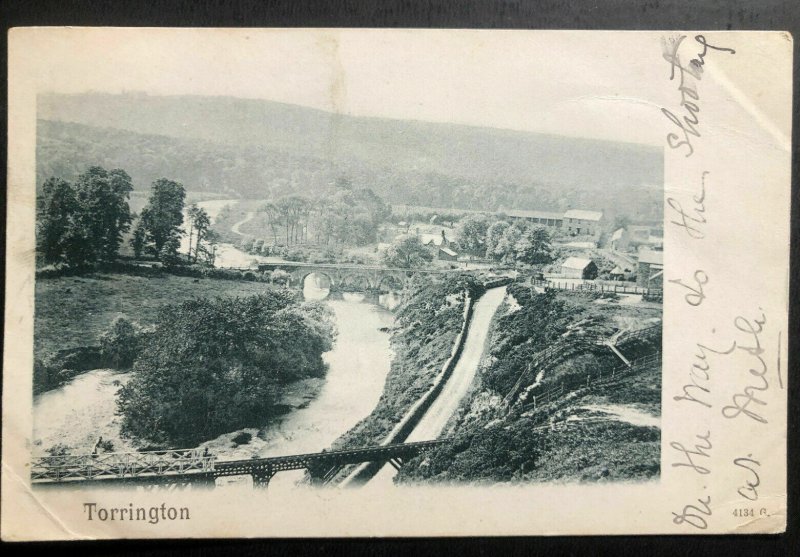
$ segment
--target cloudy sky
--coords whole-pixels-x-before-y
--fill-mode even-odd
[[[393,30],[99,29],[36,29],[12,37],[12,44],[37,91],[70,92],[100,91],[107,92],[142,91],[152,94],[225,95],[273,100],[357,115],[446,122],[663,145],[668,123],[659,108],[678,104],[674,83],[669,83],[669,65],[663,60],[660,33]],[[779,63],[764,66],[764,72],[791,74]],[[737,54],[737,63],[743,63],[747,52]],[[769,115],[780,122],[782,113]]]

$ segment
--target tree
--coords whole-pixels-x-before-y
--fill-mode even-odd
[[[76,266],[112,260],[117,256],[123,233],[130,229],[131,217],[128,201],[132,186],[130,177],[123,170],[117,169],[110,171],[98,166],[92,166],[79,176],[74,185],[60,179],[52,178],[45,182],[37,204],[37,247],[46,263],[64,262]]]
[[[144,239],[143,248],[161,260],[164,256],[171,260],[177,256],[177,251],[180,245],[179,239],[181,232],[180,226],[183,222],[183,213],[185,194],[184,187],[179,183],[165,179],[160,179],[152,183],[151,192],[147,206],[142,210],[139,226],[143,228]]]
[[[504,221],[497,221],[490,226],[487,231],[486,240],[485,244],[487,257],[496,259],[502,257],[503,253],[502,250],[498,252],[498,248],[505,232],[510,226],[508,222]]]
[[[84,231],[89,243],[93,261],[102,260],[113,260],[117,255],[123,233],[130,229],[131,217],[128,201],[130,193],[133,189],[130,176],[120,168],[108,171],[99,166],[92,166],[79,176],[75,184],[76,197],[79,207],[77,220]]]
[[[321,355],[331,348],[336,335],[330,310],[320,304],[303,304],[289,291],[275,289],[261,295],[244,298],[196,299],[164,307],[159,313],[155,327],[134,365],[135,374],[120,392],[118,405],[122,418],[122,431],[126,435],[170,445],[192,445],[225,432],[244,427],[262,426],[274,413],[284,386],[299,379],[323,376],[327,368]]]
[[[631,224],[631,220],[629,216],[624,214],[619,214],[615,216],[612,228],[615,231],[621,228],[627,228]]]
[[[273,235],[273,244],[278,244],[277,230],[280,225],[278,207],[272,203],[266,203],[261,207],[261,211],[265,213],[271,230]]]
[[[68,249],[67,244],[71,239],[71,230],[76,224],[75,220],[78,207],[75,191],[69,183],[62,179],[50,178],[45,182],[37,204],[37,231],[36,235],[37,249],[47,264],[62,262]]]
[[[254,240],[251,236],[246,236],[240,243],[240,247],[242,251],[249,253],[253,250]]]
[[[517,255],[516,249],[518,242],[523,238],[523,229],[515,224],[506,228],[502,236],[494,248],[495,256],[505,263],[513,263]]]
[[[426,247],[422,245],[417,237],[412,235],[403,235],[394,241],[386,250],[383,255],[383,260],[386,265],[390,267],[409,268],[419,267],[433,260],[433,255]]]
[[[391,214],[391,210],[390,206],[370,188],[362,188],[355,191],[354,201],[363,208],[368,215],[372,224],[376,227],[390,218]]]
[[[144,250],[145,240],[145,231],[141,220],[139,220],[136,227],[135,227],[131,241],[131,245],[134,252],[134,256],[138,259],[142,256]]]
[[[194,229],[194,225],[198,215],[199,210],[200,210],[196,203],[191,203],[188,208],[186,212],[188,217],[189,223],[189,231],[188,246],[187,261],[191,261],[192,244]]]
[[[479,214],[470,214],[461,219],[456,226],[456,232],[459,244],[462,250],[476,254],[485,254],[487,235],[489,224],[489,220],[485,215]]]
[[[180,241],[178,237],[174,236],[170,236],[163,244],[159,253],[158,254],[158,260],[167,266],[173,266],[179,263],[180,257],[178,252],[180,248]]]
[[[195,250],[195,261],[200,260],[213,267],[216,255],[216,248],[220,240],[219,234],[212,228],[209,228],[203,232],[202,243],[197,243]]]
[[[187,212],[190,223],[190,230],[196,231],[196,236],[193,261],[197,262],[199,252],[202,248],[202,243],[207,240],[207,237],[211,229],[211,220],[208,214],[204,209],[200,208],[195,204],[192,204]],[[189,259],[192,260],[191,256],[192,252],[192,238],[190,232],[189,251]]]
[[[519,261],[529,264],[540,264],[552,262],[552,247],[550,234],[546,228],[539,226],[530,228],[527,232],[517,243],[515,247],[516,251],[516,256]]]

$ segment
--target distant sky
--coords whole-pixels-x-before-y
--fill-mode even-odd
[[[669,83],[669,68],[662,58],[659,33],[594,32],[590,35],[571,32],[384,30],[269,30],[73,29],[44,29],[33,35],[27,69],[33,72],[37,90],[64,93],[142,91],[151,94],[224,95],[272,100],[356,115],[445,122],[662,145],[668,124],[659,107],[677,105],[674,83]]]

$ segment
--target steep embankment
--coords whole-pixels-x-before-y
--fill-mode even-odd
[[[457,409],[468,392],[475,378],[481,359],[493,316],[505,297],[506,287],[500,287],[489,290],[475,303],[466,338],[459,358],[451,374],[437,398],[408,436],[405,441],[416,441],[433,440],[440,436],[450,418]]]
[[[468,309],[468,300],[478,298],[484,288],[474,277],[466,276],[432,280],[427,278],[424,283],[418,283],[409,298],[399,308],[396,315],[396,326],[391,339],[391,346],[394,355],[383,393],[374,411],[337,441],[333,448],[343,448],[382,443],[415,406],[430,392],[454,355],[454,347],[459,336],[463,332],[465,315]],[[407,435],[416,423],[416,419],[404,426],[403,436]]]
[[[608,337],[621,327],[642,327],[661,317],[658,310],[619,305],[612,301],[597,305],[591,297],[550,293],[545,295],[532,294],[525,287],[509,287],[510,297],[492,327],[490,353],[480,371],[474,388],[458,409],[448,427],[456,441],[407,463],[398,475],[400,482],[467,482],[644,479],[659,475],[660,423],[660,339],[627,341],[619,345],[620,351],[638,364],[627,370],[609,349],[584,340],[595,336]],[[528,367],[544,350],[567,340],[575,346],[544,366]],[[505,399],[520,382],[519,395]]]

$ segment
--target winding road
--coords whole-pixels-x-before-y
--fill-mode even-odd
[[[256,212],[247,212],[244,219],[233,224],[231,228],[231,231],[240,236],[246,235],[240,231],[240,227],[254,218]]]

